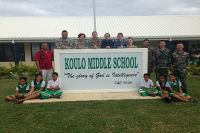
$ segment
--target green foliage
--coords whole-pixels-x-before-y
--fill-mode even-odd
[[[200,66],[196,65],[189,65],[188,68],[188,70],[191,75],[195,75],[200,76]]]
[[[12,64],[10,64],[10,67],[0,67],[0,77],[9,78],[13,78],[21,76],[33,76],[37,71],[37,69],[35,65],[27,65],[21,62],[20,61],[19,65],[15,66]]]
[[[0,77],[7,75],[9,75],[11,70],[9,69],[11,68],[4,67],[0,67]]]

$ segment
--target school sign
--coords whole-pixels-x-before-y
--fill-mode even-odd
[[[62,87],[64,91],[69,92],[116,92],[135,91],[139,88],[143,74],[147,72],[148,49],[144,48],[133,48],[127,49],[67,49],[66,50],[56,49],[54,51],[54,55],[55,71],[58,72],[62,83]]]

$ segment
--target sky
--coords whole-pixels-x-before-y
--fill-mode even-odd
[[[99,16],[146,16],[167,15],[200,15],[200,0],[95,0],[96,10],[96,15]],[[93,16],[93,0],[0,0],[0,16],[6,16],[4,17],[15,16],[54,16],[52,17],[59,16]]]

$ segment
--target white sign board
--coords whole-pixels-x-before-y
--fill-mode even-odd
[[[63,50],[57,49],[54,50],[54,55],[55,71],[59,73],[59,76],[62,83],[62,87],[64,91],[73,92],[85,92],[83,91],[92,92],[96,91],[107,92],[114,92],[133,91],[137,90],[140,86],[142,78],[143,78],[143,74],[147,72],[148,49],[144,48],[127,48],[123,49],[67,49]]]

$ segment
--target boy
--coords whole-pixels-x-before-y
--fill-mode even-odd
[[[154,97],[155,95],[154,90],[153,86],[154,87],[153,81],[149,78],[149,74],[147,73],[143,75],[144,79],[141,84],[141,89],[140,87],[139,92],[142,96],[145,96],[149,95]]]
[[[27,92],[28,93],[30,88],[28,83],[27,82],[27,78],[25,77],[20,77],[18,84],[16,85],[15,94],[14,95],[6,96],[6,101],[14,101],[18,99],[25,98],[27,96]]]
[[[50,79],[47,86],[47,89],[39,94],[41,94],[41,99],[57,98],[60,98],[61,94],[62,95],[61,86],[60,82],[58,78],[58,74],[57,72],[53,72],[52,77],[51,81]]]
[[[188,102],[195,102],[195,100],[192,100],[191,96],[186,93],[183,93],[182,87],[181,87],[182,85],[180,81],[175,78],[177,77],[173,74],[170,74],[169,76],[170,82],[169,80],[170,90],[170,96],[172,96],[179,101]]]

